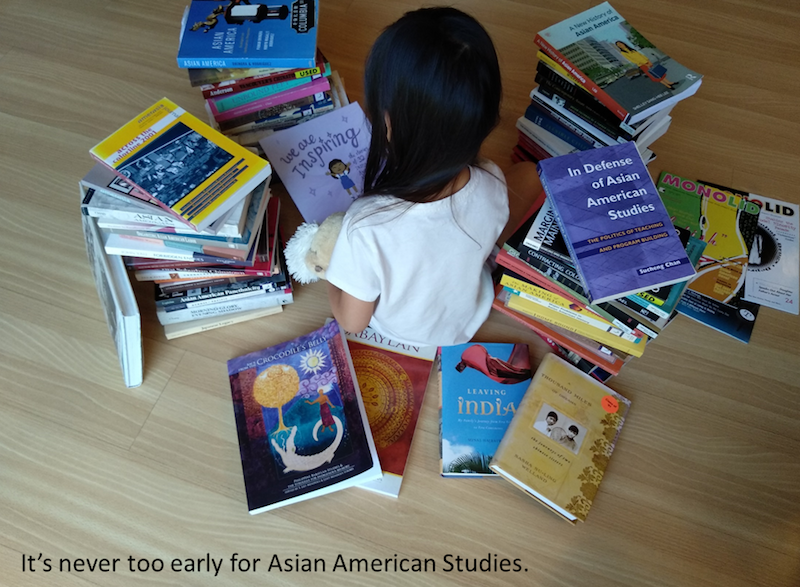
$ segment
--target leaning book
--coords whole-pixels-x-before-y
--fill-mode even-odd
[[[695,275],[694,267],[673,227],[672,221],[634,144],[630,142],[542,160],[537,165],[538,172],[585,290],[587,299],[596,304],[654,288],[688,280]]]
[[[192,0],[184,14],[177,58],[178,67],[186,68],[314,68],[316,59],[318,8],[317,0],[294,0],[290,2],[270,4],[236,0],[221,2],[217,0]]]
[[[381,478],[381,469],[343,330],[335,320],[317,330],[284,343],[232,359],[227,362],[248,507],[252,515]]]
[[[383,473],[382,479],[361,484],[359,487],[398,498],[408,458],[437,348],[400,343],[369,327],[360,333],[346,333],[349,348]]]
[[[115,255],[107,255],[104,250],[103,241],[95,219],[81,214],[86,249],[98,293],[119,358],[126,387],[137,387],[143,382],[143,361],[140,312],[122,258]]]
[[[489,464],[530,382],[531,372],[528,344],[502,343],[466,343],[466,344],[441,347],[440,426],[440,447],[441,475],[445,477],[479,477],[495,474],[489,469]]]
[[[491,469],[536,500],[571,523],[585,520],[598,490],[630,406],[628,400],[556,355],[548,353],[541,362],[491,463]]]
[[[196,230],[203,230],[247,197],[254,189],[272,174],[269,162],[215,130],[165,97],[113,133],[90,150],[91,155],[127,182],[151,196],[156,204]]]

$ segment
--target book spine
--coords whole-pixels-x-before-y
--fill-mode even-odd
[[[286,289],[287,283],[283,280],[273,280],[255,279],[255,283],[236,288],[225,280],[225,284],[221,287],[214,289],[204,283],[196,285],[194,289],[206,289],[198,293],[192,293],[191,289],[182,292],[166,293],[157,285],[155,305],[162,308],[176,307],[180,305],[200,305],[199,302],[218,301],[222,299],[234,297],[238,295],[268,293]]]
[[[524,150],[532,155],[538,160],[554,156],[543,147],[537,143],[522,131],[518,129],[518,143]]]
[[[319,78],[305,78],[301,79],[294,79],[258,88],[251,89],[228,96],[224,96],[215,98],[209,98],[210,107],[212,112],[216,117],[217,113],[221,114],[238,108],[242,108],[252,103],[272,97],[289,91],[304,85],[310,85],[313,80]]]
[[[218,122],[228,121],[260,111],[292,102],[330,90],[330,84],[328,78],[322,77],[307,83],[301,80],[301,84],[271,95],[222,111],[218,108],[212,99],[208,101],[209,108],[214,118]]]
[[[584,138],[580,137],[558,122],[543,108],[539,104],[532,102],[526,109],[524,116],[534,124],[542,128],[574,147],[580,150],[589,150],[597,147],[592,143],[587,142]]]
[[[289,71],[266,75],[249,77],[231,81],[206,84],[201,85],[201,90],[204,98],[206,99],[243,92],[254,89],[292,80],[306,78],[324,74],[328,65],[323,66],[318,65],[314,67],[303,69],[294,69]]]
[[[252,68],[297,69],[312,68],[315,64],[315,58],[290,57],[282,58],[251,58],[216,56],[212,59],[192,57],[182,57],[178,55],[177,60],[178,67],[186,69],[247,69]]]
[[[258,110],[251,113],[222,121],[217,121],[209,114],[221,132],[235,134],[249,130],[253,130],[265,128],[274,128],[276,121],[280,121],[284,113],[305,107],[312,106],[319,102],[325,102],[325,100],[316,100],[315,96],[309,96],[293,102],[280,104],[271,108]]]
[[[255,311],[246,311],[222,316],[218,318],[212,317],[195,321],[188,321],[174,324],[164,325],[164,332],[165,336],[168,340],[219,328],[267,316],[278,313],[282,310],[282,306],[275,306]]]
[[[540,92],[540,87],[538,87],[531,92],[532,103],[534,103],[556,122],[591,145],[596,148],[613,145],[619,142],[612,138],[568,111],[551,101]]]
[[[586,76],[549,43],[541,35],[537,34],[533,42],[542,49],[548,56],[567,70],[584,87],[588,90],[603,104],[623,122],[628,122],[630,118],[630,114],[596,84]]]
[[[278,291],[277,285],[245,289],[234,292],[215,292],[211,293],[166,300],[159,300],[156,304],[157,310],[162,310],[168,313],[177,311],[220,303],[235,302],[239,302],[248,298],[264,295]]]
[[[292,293],[278,292],[259,296],[253,296],[237,301],[230,301],[224,300],[216,304],[197,307],[168,312],[157,309],[156,314],[159,321],[162,325],[178,323],[180,322],[213,316],[217,316],[250,310],[288,304],[293,302]]]
[[[251,247],[251,243],[246,242],[242,242],[242,239],[234,239],[227,237],[220,237],[210,236],[203,238],[198,238],[171,232],[164,232],[156,230],[144,230],[120,228],[113,225],[106,225],[101,223],[101,227],[105,232],[126,236],[130,236],[146,238],[154,238],[159,240],[196,246],[210,253],[212,249],[224,250],[229,249],[244,251],[245,253],[241,258],[246,257],[246,253]]]

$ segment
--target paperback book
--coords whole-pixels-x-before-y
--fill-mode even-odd
[[[228,369],[248,507],[252,515],[381,478],[381,468],[344,333],[337,321],[332,321],[321,328],[292,340],[229,360]]]
[[[445,477],[480,477],[494,474],[488,466],[528,386],[532,374],[528,345],[509,343],[468,343],[441,348],[440,437],[441,475]]]
[[[671,219],[635,146],[631,142],[539,161],[537,165],[540,177],[585,290],[587,299],[593,303],[600,303],[654,288],[684,281],[694,277],[695,270],[673,226]]]
[[[383,478],[361,484],[359,487],[394,497],[399,494],[411,445],[437,349],[433,347],[421,347],[397,342],[368,327],[360,333],[345,333],[359,386],[383,473]]]
[[[292,0],[286,3],[265,4],[252,3],[248,0],[192,0],[183,17],[177,61],[180,68],[314,68],[317,39],[318,5],[317,0]]]
[[[106,320],[116,348],[122,370],[124,380],[126,387],[138,387],[143,382],[143,361],[140,312],[123,262],[120,256],[107,255],[104,250],[102,237],[94,219],[82,214],[82,224],[88,258]]]
[[[630,406],[628,400],[558,356],[549,352],[541,362],[490,465],[493,471],[569,522],[584,521],[594,501]]]
[[[271,174],[270,163],[216,131],[168,99],[164,98],[129,122],[90,150],[91,155],[133,186],[149,194],[162,208],[198,231],[204,230],[225,213],[238,204]]]
[[[363,191],[364,173],[371,132],[363,112],[358,103],[354,102],[344,107],[340,108],[299,125],[276,132],[260,140],[261,146],[305,221],[311,223],[320,223],[331,214],[345,211]]]
[[[744,342],[749,342],[760,306],[744,299],[744,288],[751,248],[756,234],[760,212],[758,205],[732,193],[681,177],[664,170],[659,178],[658,185],[659,193],[676,225],[683,227],[707,244],[698,266],[697,276],[689,285],[676,308],[680,313]]]
[[[535,43],[552,59],[560,65],[620,119],[633,125],[654,113],[694,94],[701,84],[702,76],[677,62],[649,41],[607,2],[603,3],[540,31],[535,38]]]

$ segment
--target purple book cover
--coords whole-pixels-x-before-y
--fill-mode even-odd
[[[320,223],[330,214],[346,211],[350,205],[363,191],[365,168],[371,133],[369,125],[359,104],[355,102],[298,125],[273,133],[259,141],[275,172],[282,181],[305,221]]]
[[[257,513],[381,477],[381,471],[344,335],[337,322],[333,321],[318,330],[284,343],[232,359],[227,362],[249,512]]]
[[[657,287],[687,280],[696,274],[634,143],[628,143],[570,154],[540,161],[537,168],[547,195],[551,203],[590,300],[595,304]]]

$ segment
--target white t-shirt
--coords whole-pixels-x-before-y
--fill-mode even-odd
[[[491,275],[486,262],[509,216],[507,190],[502,172],[493,162],[485,161],[482,168],[471,166],[469,180],[463,188],[448,198],[421,204],[411,204],[391,196],[373,196],[356,199],[347,212],[326,275],[329,282],[361,301],[377,301],[370,325],[393,340],[407,344],[444,346],[468,342],[489,315],[493,298]]]

